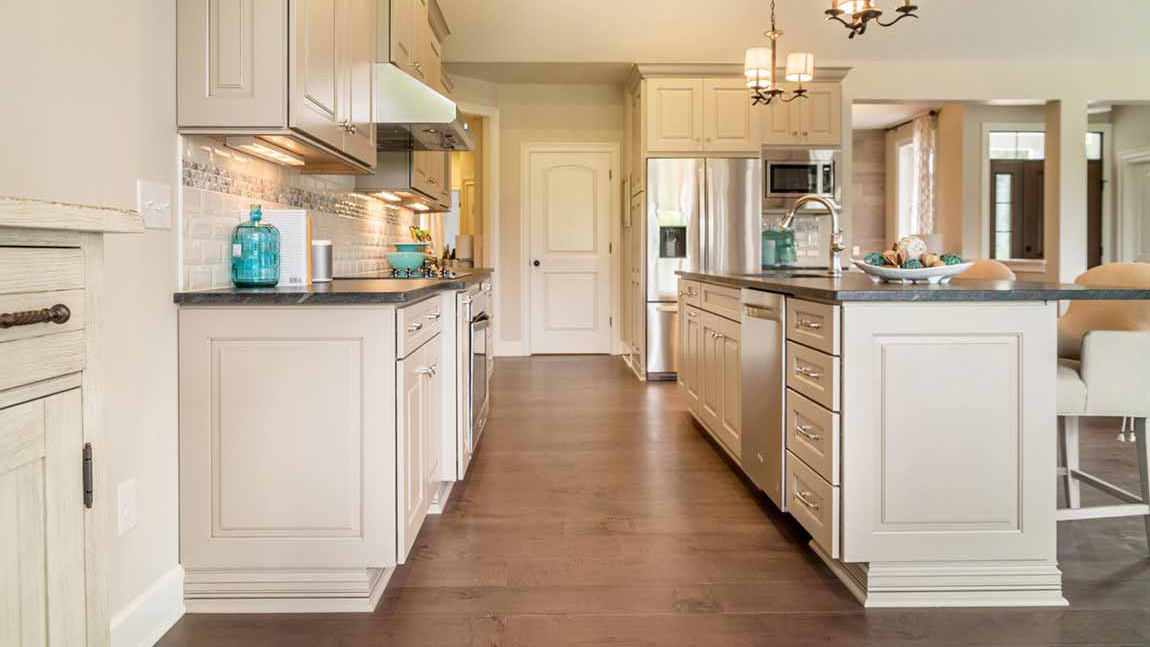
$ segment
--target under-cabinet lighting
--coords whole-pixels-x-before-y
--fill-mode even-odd
[[[424,204],[416,202],[410,202],[404,205],[413,210],[422,212],[429,211],[431,208]]]
[[[393,193],[385,191],[382,191],[371,194],[376,197],[389,202],[396,203],[401,202],[403,199]]]
[[[284,149],[257,138],[250,137],[228,137],[224,140],[227,146],[273,163],[290,166],[302,166],[306,164],[304,159]]]

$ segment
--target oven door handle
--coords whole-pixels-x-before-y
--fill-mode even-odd
[[[489,328],[491,324],[491,318],[485,313],[471,321],[471,327],[473,331],[480,331]]]

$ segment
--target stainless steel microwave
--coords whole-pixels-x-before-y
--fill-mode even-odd
[[[764,166],[766,196],[776,198],[795,198],[810,194],[833,198],[835,194],[836,184],[836,165],[834,160],[798,160],[794,159],[776,160],[766,159]]]

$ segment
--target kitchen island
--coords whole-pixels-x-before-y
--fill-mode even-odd
[[[222,289],[179,293],[180,427],[180,555],[186,573],[185,602],[190,612],[372,612],[396,566],[405,562],[426,516],[441,510],[455,483],[464,478],[482,426],[473,424],[487,400],[472,400],[472,391],[487,393],[489,319],[484,318],[492,271],[477,268],[448,279],[357,278],[301,287]]]
[[[1058,301],[1072,299],[1150,299],[1150,291],[1042,283],[960,280],[941,285],[876,284],[859,272],[837,278],[801,273],[731,275],[679,272],[680,378],[692,414],[758,487],[809,531],[812,548],[866,607],[963,606],[1065,606],[1056,548],[1056,397]]]

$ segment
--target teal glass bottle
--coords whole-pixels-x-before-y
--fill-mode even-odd
[[[277,228],[267,223],[262,222],[262,209],[260,205],[252,205],[250,211],[250,220],[235,226],[232,237],[232,282],[237,287],[273,287],[278,284],[280,271],[280,234]]]

